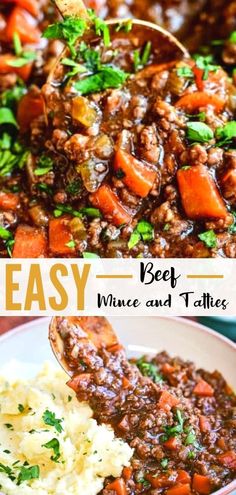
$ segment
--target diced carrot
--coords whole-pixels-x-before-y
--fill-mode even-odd
[[[195,66],[192,70],[193,70],[195,81],[197,88],[200,92],[203,91],[204,91],[204,82],[203,78],[204,70],[199,68]]]
[[[39,8],[38,1],[36,0],[3,0],[3,3],[13,3],[22,8],[26,10],[35,17],[37,18],[39,14]]]
[[[183,96],[176,102],[175,107],[183,109],[190,113],[195,111],[208,106],[212,106],[217,113],[221,112],[225,105],[225,100],[217,95],[215,94],[207,93],[203,91],[199,91],[190,93]]]
[[[115,491],[117,495],[126,495],[127,493],[125,482],[123,478],[117,478],[112,482],[107,485],[106,486],[105,488],[109,490]]]
[[[170,486],[173,485],[173,480],[171,480],[167,474],[163,474],[158,476],[154,476],[151,474],[146,474],[145,477],[150,483],[153,489],[154,488],[165,488]]]
[[[228,451],[218,455],[217,458],[220,463],[221,464],[230,469],[236,470],[236,452],[231,450],[229,451]]]
[[[73,376],[73,378],[67,382],[67,385],[77,393],[77,392],[81,385],[84,389],[89,383],[91,378],[91,374],[89,373],[81,373],[81,374]]]
[[[184,470],[180,470],[179,469],[178,474],[176,481],[181,484],[190,484],[191,482],[191,478],[188,472]]]
[[[202,433],[206,433],[210,431],[211,431],[211,425],[209,419],[205,416],[201,415],[199,418],[199,424],[200,430]]]
[[[49,225],[49,248],[52,254],[63,255],[70,255],[75,253],[75,248],[68,245],[72,240],[73,242],[73,237],[69,227],[69,221],[67,217],[61,217],[50,220]]]
[[[210,479],[206,476],[200,475],[196,473],[194,473],[192,486],[195,491],[201,495],[209,495],[211,491],[211,484]]]
[[[173,487],[168,489],[165,493],[165,495],[190,495],[191,493],[191,489],[189,484],[183,484],[181,485],[177,485]]]
[[[13,73],[17,74],[20,78],[26,82],[29,79],[31,72],[33,64],[32,63],[28,63],[25,65],[21,67],[14,67],[10,65],[13,62],[17,59],[17,57],[11,54],[5,53],[7,54],[1,54],[0,57],[0,74],[4,74]]]
[[[131,467],[124,467],[122,473],[123,478],[124,476],[125,481],[126,481],[130,480],[132,476],[132,472],[133,472]]]
[[[19,225],[17,228],[14,239],[15,241],[13,249],[12,258],[34,258],[45,257],[47,250],[47,243],[45,234],[42,230],[25,225]]]
[[[107,348],[108,352],[113,353],[123,350],[124,350],[124,348],[121,344],[117,343],[118,344],[114,344],[108,347]]]
[[[202,165],[179,169],[177,173],[177,180],[183,207],[187,216],[192,219],[217,218],[225,218],[227,214],[227,210],[224,202],[214,181],[207,168],[203,165]]]
[[[194,388],[193,391],[194,394],[201,397],[212,397],[214,394],[214,390],[211,385],[206,382],[205,380],[201,379],[199,381]]]
[[[159,408],[164,410],[168,411],[179,403],[179,399],[174,396],[169,392],[165,390],[163,392],[162,390],[158,403]]]
[[[152,167],[145,164],[130,154],[120,149],[115,153],[114,168],[115,172],[120,171],[123,173],[123,177],[121,179],[128,188],[135,194],[141,197],[146,197],[150,191],[153,186],[157,173],[157,171]]]
[[[224,438],[225,437],[220,437],[217,441],[217,446],[222,450],[227,450],[227,447],[226,442]]]
[[[105,217],[107,217],[113,223],[117,226],[119,226],[123,224],[127,224],[131,222],[132,218],[131,214],[127,211],[120,201],[118,197],[112,190],[109,185],[104,184],[94,193],[90,197],[93,206],[97,207],[101,210]]]
[[[19,7],[14,7],[9,17],[6,30],[6,36],[9,41],[12,41],[14,33],[18,33],[19,36],[22,43],[37,44],[39,43],[41,35],[40,30],[36,27],[35,23],[36,23],[35,19],[25,10]]]
[[[164,363],[161,368],[162,372],[165,374],[171,374],[175,371],[175,367],[170,365],[169,363]]]
[[[223,176],[221,180],[223,192],[226,199],[229,199],[236,194],[236,169],[229,169]]]
[[[166,449],[174,451],[177,450],[178,446],[179,446],[179,442],[177,438],[176,437],[172,437],[167,440],[167,441],[163,443],[163,445]]]
[[[8,192],[10,193],[6,193],[1,191],[0,194],[0,208],[4,210],[15,210],[19,204],[19,196],[15,194]]]
[[[44,110],[44,101],[40,93],[35,93],[31,91],[23,96],[20,101],[18,105],[17,114],[17,120],[20,127],[20,131],[23,133],[28,130],[32,121],[36,118],[43,114]]]
[[[123,377],[122,380],[122,385],[124,389],[126,389],[130,387],[130,385],[131,385],[129,380],[125,377]]]

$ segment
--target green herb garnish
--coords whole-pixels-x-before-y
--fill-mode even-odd
[[[183,77],[185,78],[192,79],[194,76],[192,69],[188,66],[183,66],[176,69],[176,72],[179,77]]]
[[[168,440],[169,438],[177,436],[183,433],[184,417],[182,416],[182,412],[178,409],[177,408],[176,415],[175,419],[177,423],[177,424],[170,426],[164,426],[164,434],[162,437],[162,441],[164,442]]]
[[[37,167],[34,171],[34,174],[37,176],[41,176],[46,174],[51,171],[52,171],[53,167],[53,160],[48,156],[44,154],[40,156],[40,157],[37,161]]]
[[[23,413],[25,409],[23,405],[22,404],[18,404],[18,409],[20,413]]]
[[[151,53],[151,51],[152,45],[150,41],[148,41],[145,46],[141,55],[140,50],[135,50],[133,54],[134,60],[134,68],[135,72],[136,72],[142,68],[148,63]]]
[[[211,128],[203,122],[188,122],[187,125],[187,131],[186,135],[189,140],[195,142],[207,142],[214,138],[214,134]]]
[[[98,72],[92,75],[75,82],[74,85],[75,89],[81,94],[84,95],[98,92],[103,91],[110,88],[119,88],[125,82],[129,75],[129,74],[116,67],[108,66],[103,65]]]
[[[203,75],[202,79],[205,80],[207,80],[209,75],[209,72],[213,72],[217,71],[220,67],[220,66],[213,63],[213,56],[211,55],[203,56],[198,54],[193,56],[194,59],[198,68],[203,70]]]
[[[159,371],[157,366],[153,363],[146,361],[144,357],[141,357],[136,363],[136,365],[139,369],[143,376],[147,376],[151,378],[154,382],[155,383],[159,383],[163,381],[163,378]]]
[[[55,462],[57,462],[61,455],[60,452],[60,444],[57,438],[54,438],[48,442],[47,443],[42,445],[42,447],[53,450],[54,455],[51,456],[51,460],[52,460]]]
[[[236,121],[231,121],[226,124],[222,127],[217,128],[215,132],[216,139],[219,140],[217,143],[218,146],[231,145],[234,139],[235,141],[236,137]]]
[[[17,485],[20,485],[22,482],[27,481],[34,479],[38,479],[40,475],[40,469],[38,465],[33,465],[35,466],[31,466],[27,467],[23,466],[20,468],[20,471],[17,480]]]
[[[89,252],[83,252],[83,258],[86,259],[91,259],[95,258],[96,259],[101,257],[97,255],[97,254]]]
[[[55,413],[50,411],[47,408],[44,413],[42,418],[45,424],[48,425],[53,426],[56,430],[59,434],[60,433],[63,431],[63,426],[62,428],[61,424],[63,421],[63,419],[60,419],[56,418]]]
[[[43,36],[48,39],[60,39],[66,42],[70,50],[73,57],[76,57],[76,52],[75,45],[78,38],[83,36],[88,26],[86,21],[80,18],[75,17],[71,16],[67,16],[64,20],[48,26],[43,32]]]
[[[211,248],[215,248],[217,245],[217,237],[214,231],[214,230],[211,229],[198,235],[199,239],[204,242],[207,247]]]
[[[128,248],[131,249],[138,244],[139,241],[142,240],[145,242],[149,242],[153,240],[154,238],[154,229],[152,225],[148,222],[146,220],[143,220],[139,221],[136,227],[130,237],[128,244]]]

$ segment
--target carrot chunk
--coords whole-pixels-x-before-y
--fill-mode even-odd
[[[93,206],[98,207],[108,219],[117,226],[130,223],[132,219],[131,215],[125,208],[122,204],[117,196],[112,190],[109,186],[104,184],[94,193],[90,197]]]
[[[70,255],[75,252],[75,248],[68,245],[72,240],[73,242],[73,237],[69,227],[69,221],[67,217],[61,217],[50,220],[49,225],[49,248],[51,253],[61,255]]]
[[[195,473],[193,477],[193,484],[192,486],[195,491],[202,495],[209,495],[211,491],[211,484],[210,479],[206,476],[200,475],[196,473]]]
[[[4,74],[13,73],[17,74],[18,76],[26,82],[29,79],[31,72],[33,64],[32,63],[28,63],[25,65],[21,67],[14,67],[10,65],[11,63],[16,61],[17,57],[11,54],[6,53],[0,55],[0,74]]]
[[[166,374],[171,374],[175,371],[175,367],[170,365],[169,363],[164,363],[161,368],[163,373]]]
[[[165,390],[161,393],[160,399],[159,397],[158,405],[160,408],[161,409],[168,411],[179,403],[179,400],[175,397],[169,392]]]
[[[177,485],[168,489],[165,494],[166,495],[190,495],[191,493],[190,485],[188,484],[183,484],[181,485]]]
[[[106,489],[110,490],[115,491],[117,495],[126,495],[127,493],[125,482],[123,479],[124,478],[119,478],[114,481],[106,485]]]
[[[226,467],[230,469],[236,469],[236,452],[235,452],[231,450],[218,455],[217,457],[219,462]]]
[[[13,3],[22,8],[26,10],[35,17],[37,18],[39,14],[39,10],[38,1],[36,0],[3,0],[3,3]]]
[[[199,381],[194,388],[193,391],[194,394],[201,397],[212,397],[214,394],[214,390],[211,386],[211,385],[206,382],[205,380],[201,379]]]
[[[14,33],[18,33],[19,36],[22,43],[26,43],[35,44],[39,43],[41,35],[40,31],[35,25],[35,19],[25,10],[17,6],[12,10],[12,11],[8,20],[6,31],[6,36],[9,41],[12,41]]]
[[[210,431],[211,431],[211,426],[210,422],[207,417],[206,417],[202,415],[199,418],[199,424],[200,430],[202,433],[206,433]]]
[[[122,475],[126,481],[130,480],[132,476],[132,472],[133,472],[131,467],[124,467],[122,473]]]
[[[120,149],[116,153],[114,163],[114,170],[123,173],[121,179],[128,188],[135,194],[141,197],[146,197],[150,191],[154,183],[157,173],[157,172],[153,167],[146,165],[141,161],[136,158],[130,154]]]
[[[153,476],[150,474],[146,474],[145,478],[149,481],[153,489],[154,488],[165,488],[170,486],[173,485],[173,481],[169,478],[169,476],[164,474],[157,476]]]
[[[177,449],[179,445],[178,439],[176,437],[172,437],[167,440],[167,441],[163,443],[163,445],[166,449],[174,451],[177,450]]]
[[[82,388],[87,388],[88,385],[91,379],[91,374],[89,373],[81,373],[81,374],[73,376],[73,378],[67,382],[67,385],[76,392],[77,392],[79,387],[82,386],[84,387]]]
[[[19,204],[19,196],[15,194],[11,193],[8,193],[0,192],[0,208],[4,210],[16,210],[16,209]]]
[[[183,96],[176,102],[175,106],[184,110],[190,113],[195,111],[203,107],[212,106],[217,113],[221,112],[225,105],[225,100],[215,94],[207,93],[203,91],[197,91]]]
[[[19,225],[16,231],[14,240],[15,240],[12,256],[14,258],[37,258],[46,256],[47,247],[47,243],[46,239],[45,234],[42,230],[25,225]]]
[[[179,469],[178,474],[176,481],[181,484],[190,484],[191,482],[191,478],[188,472],[184,470],[180,470]]]
[[[28,130],[32,121],[36,118],[43,114],[44,110],[44,102],[42,97],[40,94],[36,94],[31,91],[22,97],[18,105],[17,114],[17,120],[20,127],[20,131],[23,133]]]
[[[213,218],[225,218],[227,214],[227,210],[224,202],[218,190],[214,180],[207,169],[204,165],[200,165],[187,168],[178,169],[177,178],[182,204],[186,214],[190,219]]]

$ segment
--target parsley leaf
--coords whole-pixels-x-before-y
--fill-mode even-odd
[[[67,16],[64,20],[48,26],[43,32],[43,36],[48,39],[60,39],[64,40],[67,44],[71,52],[72,56],[76,56],[75,44],[78,38],[82,37],[87,28],[86,20],[71,16]]]
[[[230,226],[228,230],[231,234],[236,234],[236,211],[232,211],[231,213],[232,213],[234,220],[232,224]]]
[[[89,252],[83,252],[83,258],[86,259],[94,259],[92,258],[96,259],[101,257],[97,255],[97,254]]]
[[[86,95],[92,93],[103,91],[110,88],[117,88],[121,86],[125,82],[129,75],[129,74],[118,68],[110,66],[105,66],[104,64],[98,72],[92,75],[75,82],[74,85],[75,89],[82,95]]]
[[[97,17],[95,13],[92,9],[88,9],[88,13],[94,25],[95,33],[100,36],[102,35],[104,44],[106,47],[109,46],[110,42],[110,33],[109,28],[107,24],[104,20],[99,17]]]
[[[128,244],[128,248],[131,249],[141,240],[145,242],[149,242],[153,240],[154,236],[154,229],[152,225],[148,222],[145,220],[141,220],[137,225],[130,237]]]
[[[180,77],[182,77],[190,79],[194,77],[194,75],[192,70],[189,66],[185,65],[187,66],[178,67],[176,70],[177,75]]]
[[[53,169],[53,160],[48,156],[44,154],[40,156],[40,157],[37,161],[37,167],[34,171],[34,173],[36,176],[40,176],[44,175],[49,172]]]
[[[31,466],[27,467],[23,466],[20,468],[20,471],[17,480],[17,485],[20,485],[22,482],[34,479],[38,479],[40,475],[40,469],[38,465],[33,465],[35,466]]]
[[[151,53],[152,44],[149,40],[144,47],[142,55],[140,54],[140,50],[135,50],[133,54],[134,60],[134,66],[135,72],[136,72],[146,65],[148,63]]]
[[[187,131],[186,135],[189,140],[195,142],[207,142],[213,139],[214,135],[212,129],[207,125],[203,122],[188,122],[187,125]]]
[[[42,418],[45,424],[48,425],[53,426],[56,430],[59,434],[60,433],[63,431],[63,426],[62,428],[61,424],[63,420],[61,419],[56,418],[55,413],[50,411],[47,408],[44,413]]]
[[[215,248],[217,244],[217,237],[214,231],[214,230],[211,229],[198,235],[199,239],[204,242],[207,247],[211,248]]]
[[[229,41],[229,42],[234,44],[235,42],[236,44],[236,31],[234,31],[230,34]]]
[[[136,363],[136,365],[142,374],[143,376],[147,376],[151,378],[154,382],[155,383],[159,383],[163,381],[163,377],[162,376],[159,372],[158,367],[154,364],[147,361],[146,361],[144,357],[141,357]]]
[[[11,109],[7,107],[4,107],[0,108],[0,125],[10,124],[11,125],[18,128],[18,125],[14,115]]]
[[[222,127],[217,128],[215,134],[217,139],[219,140],[217,144],[219,146],[227,145],[231,144],[234,139],[236,139],[236,121],[232,121],[227,123]]]
[[[176,415],[175,419],[177,423],[177,424],[170,426],[169,425],[165,426],[164,427],[164,434],[162,437],[162,441],[164,442],[168,440],[169,438],[177,436],[183,432],[184,419],[180,410],[178,409],[177,408]]]
[[[203,75],[202,79],[205,80],[207,80],[209,75],[209,72],[213,72],[217,71],[220,67],[220,66],[213,63],[213,59],[212,55],[203,56],[197,54],[192,57],[195,59],[196,65],[199,68],[203,70]]]
[[[60,444],[57,438],[54,438],[48,442],[47,443],[42,445],[42,447],[44,447],[48,449],[52,449],[54,454],[54,455],[51,456],[51,460],[52,460],[55,462],[57,462],[61,455],[60,452]]]

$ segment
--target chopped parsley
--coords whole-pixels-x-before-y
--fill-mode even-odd
[[[235,44],[236,42],[236,31],[233,31],[230,35],[229,40],[227,40],[231,43]]]
[[[11,109],[7,107],[4,107],[0,108],[0,125],[4,125],[7,124],[12,125],[17,128],[18,128],[18,125],[14,115]]]
[[[13,170],[17,168],[22,169],[26,163],[29,155],[29,151],[24,148],[19,142],[14,140],[12,136],[5,132],[4,131],[0,138],[0,176],[5,176],[11,174]]]
[[[18,404],[18,409],[20,413],[23,413],[25,409],[23,405],[22,404]]]
[[[116,67],[103,65],[95,74],[89,76],[75,82],[74,85],[75,89],[82,95],[86,95],[92,93],[103,91],[110,88],[119,88],[126,80],[128,78],[129,74],[122,70]]]
[[[143,50],[143,53],[141,54],[139,49],[134,51],[133,55],[134,59],[134,68],[135,72],[136,72],[142,68],[148,63],[151,53],[151,51],[152,45],[150,41],[148,41],[145,46]]]
[[[159,371],[157,366],[154,364],[146,361],[144,357],[141,357],[136,363],[136,365],[140,371],[143,376],[147,376],[153,380],[155,384],[156,383],[159,383],[163,381],[163,378]]]
[[[14,481],[16,478],[15,474],[14,476],[14,471],[8,466],[3,465],[5,464],[0,463],[0,472],[4,473],[8,476],[11,481]]]
[[[75,217],[81,218],[85,216],[93,218],[101,218],[101,213],[99,209],[91,207],[84,207],[79,210],[77,210],[73,209],[70,205],[67,205],[57,204],[55,209],[54,210],[54,215],[56,218],[60,217],[63,213],[67,213],[70,214]]]
[[[51,171],[52,171],[53,167],[53,160],[48,156],[44,154],[42,155],[41,155],[37,161],[37,167],[34,171],[34,174],[37,176],[41,176],[46,174]]]
[[[162,439],[163,442],[167,441],[169,438],[177,436],[183,433],[184,419],[180,410],[178,409],[177,408],[175,419],[177,423],[177,424],[170,426],[168,425],[164,426],[164,434],[161,439]]]
[[[86,259],[100,258],[100,256],[94,253],[88,252],[83,252],[83,258]]]
[[[127,19],[129,20],[120,21],[117,26],[116,28],[116,32],[123,31],[127,33],[131,31],[132,29],[133,24],[132,23],[132,19]]]
[[[20,38],[17,32],[15,32],[13,36],[13,43],[15,54],[17,58],[7,61],[7,65],[18,68],[22,67],[36,60],[37,57],[36,52],[30,51],[24,51],[22,47]]]
[[[42,445],[42,447],[53,450],[54,455],[53,455],[50,457],[52,461],[57,462],[58,462],[59,459],[61,455],[60,452],[60,444],[57,438],[54,438],[48,442],[47,443]]]
[[[12,88],[4,91],[1,95],[1,101],[2,105],[11,108],[15,107],[17,102],[21,99],[24,94],[25,94],[26,90],[25,86],[18,84],[20,85],[16,85]]]
[[[230,232],[228,233],[235,234],[236,234],[236,211],[232,211],[231,213],[232,213],[234,221],[233,222],[230,226],[228,230]]]
[[[196,54],[193,57],[196,63],[196,67],[203,70],[203,74],[202,78],[203,80],[207,80],[209,75],[209,72],[215,72],[221,67],[218,65],[214,64],[213,56],[211,55],[207,55],[205,56]]]
[[[13,425],[9,423],[5,423],[4,426],[8,429],[12,431],[14,431]]]
[[[72,240],[68,242],[64,245],[66,246],[70,248],[70,249],[74,249],[76,246],[76,244],[74,240]]]
[[[11,232],[5,228],[1,226],[0,227],[0,238],[5,241],[6,248],[9,255],[10,257],[12,253],[12,249],[14,244],[14,240],[13,236]]]
[[[131,235],[129,240],[128,243],[128,248],[131,249],[138,244],[141,239],[145,242],[149,242],[153,240],[154,238],[154,229],[152,225],[148,222],[146,220],[142,220],[140,221],[139,221],[136,227]]]
[[[215,248],[217,245],[217,237],[213,229],[206,231],[198,235],[199,239],[204,242],[207,247],[211,248]]]
[[[92,218],[101,218],[101,213],[99,209],[91,207],[84,207],[79,210],[81,214]]]
[[[108,47],[110,43],[110,33],[109,28],[107,24],[104,20],[99,17],[97,17],[95,13],[92,9],[88,9],[88,12],[91,19],[94,25],[94,29],[96,34],[100,36],[103,36],[103,42],[106,47]]]
[[[165,469],[168,467],[168,462],[169,462],[167,458],[163,458],[160,462],[162,468]]]
[[[217,144],[219,146],[227,146],[232,144],[235,139],[236,141],[236,121],[232,121],[227,123],[222,127],[217,128],[215,134],[218,141]]]
[[[66,186],[65,191],[66,189],[66,192],[73,196],[74,196],[78,195],[81,190],[81,188],[82,184],[80,179],[77,179],[75,180]]]
[[[48,39],[60,39],[65,41],[70,50],[73,57],[77,56],[76,55],[75,45],[78,38],[83,36],[87,28],[87,22],[83,19],[71,16],[67,16],[64,20],[48,26],[43,32],[43,36]]]
[[[60,419],[56,418],[55,413],[50,411],[47,408],[44,413],[42,418],[45,424],[48,425],[53,426],[58,433],[61,433],[63,430],[63,426],[62,428],[61,424],[63,421],[63,419]]]
[[[183,77],[188,79],[192,79],[194,76],[192,69],[189,66],[185,65],[187,66],[178,67],[176,70],[176,72],[179,77]]]
[[[214,134],[211,128],[203,122],[193,122],[193,121],[187,123],[187,131],[186,135],[189,140],[195,142],[199,142],[201,143],[210,141],[214,136]]]
[[[40,475],[40,469],[38,465],[33,465],[35,466],[30,466],[28,467],[24,466],[20,467],[20,471],[17,480],[17,485],[20,485],[22,482],[27,481],[34,479],[38,479]]]

